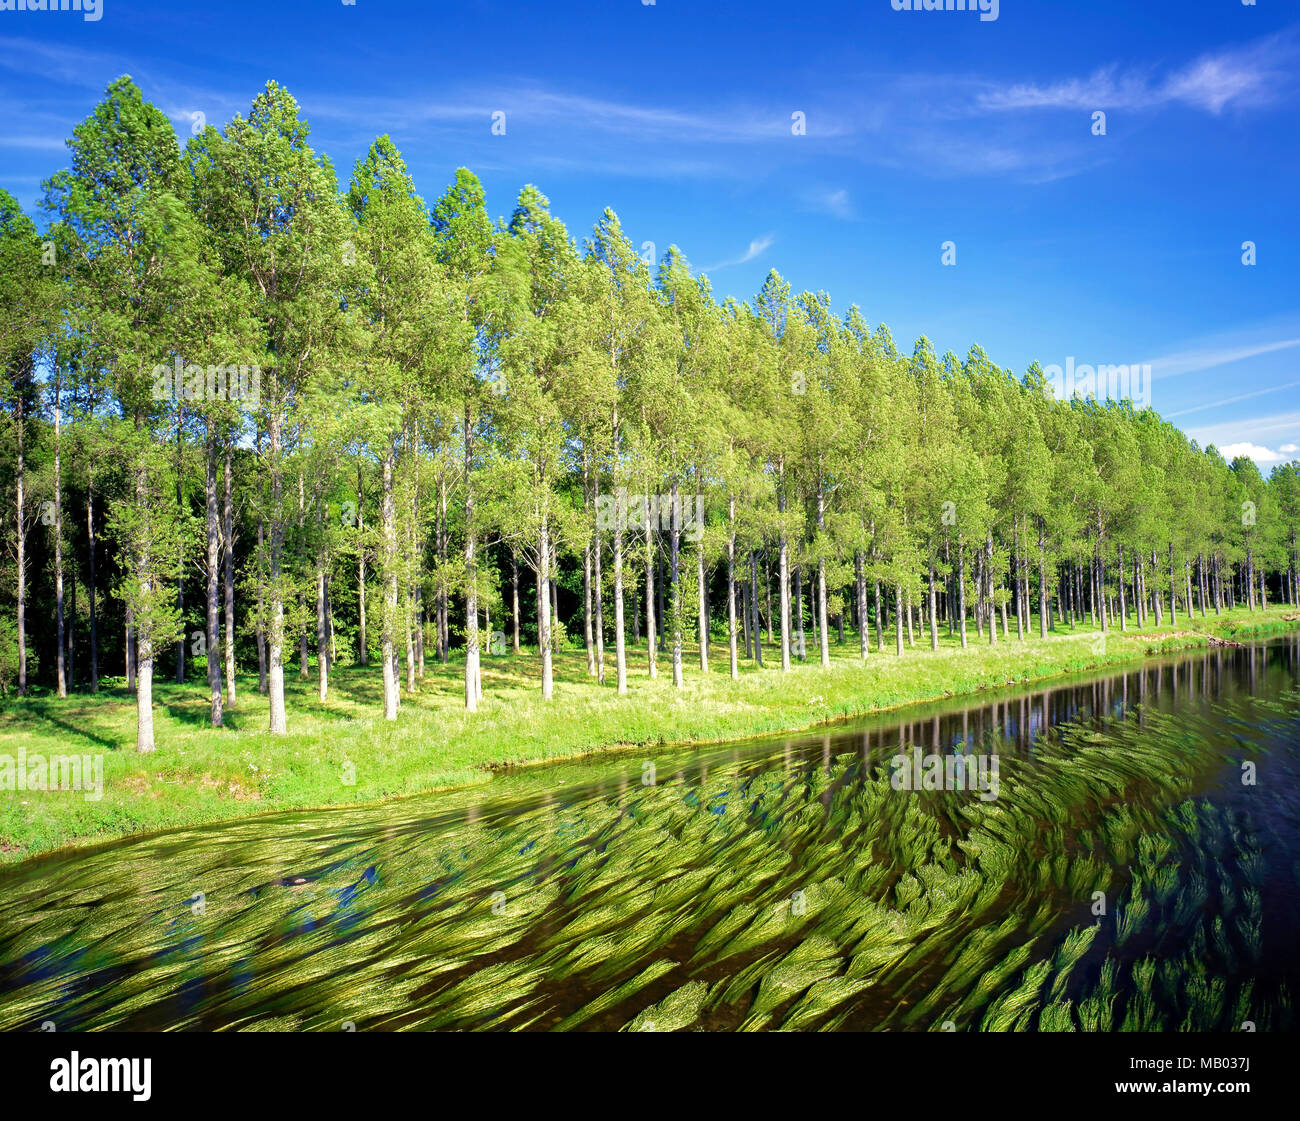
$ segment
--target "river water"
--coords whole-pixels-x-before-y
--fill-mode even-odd
[[[0,872],[0,1029],[479,1030],[1285,1030],[1293,1028],[1300,895],[1300,636],[1149,661],[1126,671],[924,705],[807,733],[652,754],[624,753],[499,775],[488,786],[354,809],[279,814],[162,834],[32,860]]]

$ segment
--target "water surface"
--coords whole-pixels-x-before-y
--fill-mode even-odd
[[[1149,662],[1132,670],[921,706],[804,734],[651,755],[624,754],[510,773],[483,787],[355,809],[269,815],[39,858],[0,872],[0,1029],[112,1029],[1047,1030],[1283,1030],[1293,1027],[1294,947],[1300,935],[1300,637]],[[900,789],[891,760],[914,747],[921,758],[965,759],[965,789]],[[972,787],[996,758],[996,786]]]

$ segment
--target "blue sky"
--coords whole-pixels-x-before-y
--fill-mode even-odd
[[[886,322],[901,349],[925,333],[940,354],[979,342],[994,361],[1022,373],[1030,363],[1152,364],[1151,404],[1202,443],[1254,455],[1263,468],[1300,454],[1299,144],[1300,8],[1280,3],[1000,0],[995,21],[973,12],[895,11],[890,0],[795,4],[620,0],[415,5],[382,0],[181,4],[105,0],[98,21],[77,12],[0,11],[0,182],[35,216],[41,180],[65,162],[63,141],[118,74],[129,73],[187,139],[196,112],[217,126],[243,111],[269,78],[290,88],[312,128],[312,141],[345,179],[376,133],[392,134],[427,200],[435,199],[461,165],[482,177],[493,216],[509,214],[520,186],[535,182],[579,241],[610,205],[636,244],[679,245],[720,297],[750,298],[774,266],[798,289],[827,290],[839,312],[855,302],[871,322]],[[941,264],[943,242],[956,243],[956,265]],[[1106,135],[1093,135],[1094,111],[1106,112]],[[1244,241],[1256,243],[1256,265],[1242,264]],[[491,132],[495,112],[505,113],[505,136]],[[807,132],[795,136],[792,114],[803,113]]]

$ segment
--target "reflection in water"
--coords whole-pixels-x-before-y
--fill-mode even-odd
[[[945,701],[796,737],[758,740],[644,759],[626,755],[505,775],[485,791],[461,791],[361,809],[280,815],[172,833],[25,863],[0,877],[0,1028],[241,1028],[390,1028],[673,1029],[1118,1030],[1275,1030],[1291,1026],[1291,947],[1300,935],[1300,785],[1299,642],[1294,638],[1162,661],[1123,674],[992,694],[979,706]],[[954,789],[895,790],[888,762],[912,744],[924,753],[997,755],[1001,781],[996,801]]]

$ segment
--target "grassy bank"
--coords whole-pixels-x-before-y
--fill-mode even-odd
[[[475,716],[463,711],[463,662],[430,663],[415,695],[404,694],[397,723],[382,721],[379,669],[340,668],[332,675],[329,701],[318,701],[315,680],[286,674],[290,733],[274,739],[267,734],[267,700],[256,692],[256,677],[238,678],[239,699],[219,731],[207,726],[208,704],[204,680],[180,686],[155,680],[157,752],[141,756],[134,751],[134,699],[119,683],[61,700],[47,692],[9,701],[0,713],[0,755],[101,755],[104,793],[95,801],[76,791],[0,791],[0,860],[10,862],[66,845],[95,843],[134,833],[286,809],[353,804],[491,780],[491,767],[566,758],[621,746],[716,741],[784,731],[915,702],[1108,666],[1225,637],[1257,636],[1298,626],[1287,607],[1261,612],[1236,611],[1217,618],[1181,618],[1179,627],[1101,634],[1089,627],[1061,628],[1046,639],[1002,640],[994,647],[972,633],[967,651],[944,633],[938,652],[930,650],[926,633],[899,659],[890,645],[861,662],[853,636],[843,647],[832,644],[829,670],[812,660],[781,674],[777,650],[768,648],[764,670],[743,662],[739,682],[729,680],[726,645],[713,642],[710,674],[700,674],[696,649],[687,649],[685,688],[673,688],[669,663],[661,658],[658,679],[647,675],[644,647],[630,652],[629,696],[617,698],[612,683],[602,688],[587,673],[583,651],[566,651],[557,658],[555,700],[547,705],[539,698],[540,660],[534,653],[483,658],[484,700]]]

